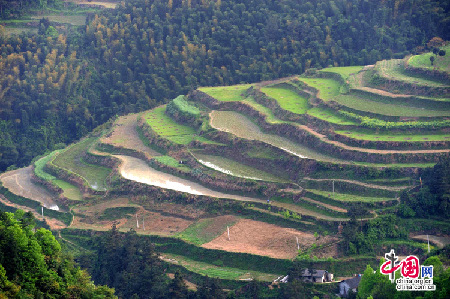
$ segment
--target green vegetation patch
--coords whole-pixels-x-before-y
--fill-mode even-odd
[[[54,151],[48,155],[38,160],[34,163],[35,166],[34,171],[35,175],[40,178],[47,181],[51,181],[56,179],[56,177],[44,171],[45,165],[57,155],[62,150],[56,150],[58,151]]]
[[[211,241],[223,233],[227,228],[227,226],[231,226],[235,224],[238,219],[234,218],[230,218],[225,221],[220,221],[216,218],[209,218],[207,219],[202,219],[190,226],[185,230],[177,235],[181,239],[196,245],[201,245],[207,243]]]
[[[355,74],[362,70],[365,67],[363,66],[351,66],[347,67],[334,67],[326,68],[319,71],[321,72],[328,73],[326,72],[336,73],[342,76],[342,78],[346,80],[347,79],[351,76],[349,75]]]
[[[390,116],[417,117],[440,117],[449,115],[449,111],[437,110],[430,110],[422,108],[417,108],[400,105],[396,105],[390,104],[374,101],[354,95],[346,94],[342,94],[332,99],[340,104],[353,109],[361,111]]]
[[[110,173],[111,169],[99,165],[95,165],[87,163],[82,158],[84,154],[98,138],[87,138],[70,147],[64,152],[60,154],[51,162],[62,169],[65,169],[78,175],[85,179],[94,190],[105,190],[107,186],[106,179]]]
[[[138,208],[136,207],[115,207],[111,208],[108,208],[104,210],[101,216],[99,216],[99,220],[115,220],[123,218],[129,218],[137,212]]]
[[[429,77],[421,76],[418,75],[414,76],[405,73],[404,60],[402,59],[394,59],[390,60],[385,60],[377,62],[375,66],[375,69],[379,75],[385,78],[394,80],[401,81],[417,85],[427,86],[442,87],[447,85],[440,82],[429,79]]]
[[[335,112],[334,110],[326,108],[315,107],[309,110],[306,112],[310,115],[322,120],[326,121],[330,123],[342,125],[357,125],[358,123],[342,115]]]
[[[275,124],[284,123],[289,123],[291,122],[284,121],[279,119],[274,115],[272,110],[269,108],[260,104],[250,97],[248,97],[242,102],[250,106],[255,110],[260,112],[261,113],[266,116],[265,120],[269,123]]]
[[[173,104],[183,113],[186,113],[192,115],[198,115],[200,114],[200,110],[196,107],[191,104],[187,101],[185,100],[185,96],[183,95],[181,95],[172,100]]]
[[[185,145],[189,144],[191,141],[196,140],[201,142],[208,143],[216,144],[216,142],[212,141],[200,136],[196,136],[196,130],[190,126],[182,125],[178,123],[169,116],[165,114],[166,106],[160,106],[146,113],[144,117],[147,122],[157,134],[175,143]]]
[[[334,193],[327,191],[316,190],[312,189],[308,189],[307,191],[311,192],[311,193],[325,197],[328,197],[334,200],[345,202],[374,202],[389,201],[393,199],[394,198],[378,197],[372,197],[362,196],[351,194],[338,193]]]
[[[436,141],[450,141],[450,134],[444,134],[446,133],[438,134],[415,134],[412,131],[411,134],[405,133],[400,134],[391,132],[374,132],[370,130],[358,129],[360,130],[354,129],[356,130],[352,130],[334,131],[338,134],[344,135],[348,137],[360,140],[386,141],[395,141],[397,142],[402,141],[413,142]]]
[[[218,259],[211,264],[199,261],[194,260],[184,256],[164,253],[164,257],[176,260],[178,264],[190,271],[206,276],[211,277],[222,279],[232,279],[232,280],[253,278],[257,280],[270,282],[274,280],[278,275],[270,274],[252,270],[245,269],[241,269],[229,267],[224,267],[222,260]]]
[[[317,96],[325,101],[328,101],[332,99],[336,96],[340,94],[340,90],[341,84],[337,81],[332,79],[326,78],[312,78],[298,77],[298,81],[299,80],[312,87],[318,90],[318,92],[319,92]]]
[[[57,179],[56,177],[48,173],[44,170],[46,164],[54,158],[57,154],[61,152],[61,150],[57,150],[42,158],[35,162],[34,165],[35,165],[34,172],[36,176],[42,179],[50,182],[63,190],[63,196],[69,199],[74,200],[82,200],[82,195],[79,189],[75,186],[65,181]]]
[[[229,86],[215,87],[202,87],[197,90],[199,90],[203,92],[220,101],[240,101],[244,99],[242,95],[247,89],[251,87],[251,84],[244,84],[240,85]]]
[[[446,46],[441,48],[443,50],[447,52],[445,56],[434,55],[432,52],[426,53],[419,55],[415,55],[409,58],[407,62],[409,66],[419,68],[429,69],[432,70],[436,69],[440,71],[450,72],[450,46]],[[433,65],[431,65],[430,56],[435,56],[435,59]]]
[[[82,200],[83,198],[81,193],[78,187],[65,181],[56,179],[51,182],[63,190],[63,196],[71,200]]]
[[[44,15],[46,16],[42,16],[30,17],[35,20],[39,20],[43,18],[47,18],[52,22],[75,25],[76,26],[82,26],[86,24],[86,15],[73,15],[69,16],[65,15],[66,16],[56,15]]]
[[[308,100],[304,97],[300,96],[299,94],[292,90],[286,88],[280,87],[265,87],[260,90],[268,96],[276,100],[281,107],[286,110],[298,114],[303,114],[307,112],[308,106]]]
[[[166,156],[159,156],[152,158],[155,160],[159,162],[168,166],[172,167],[189,172],[191,169],[187,166],[183,164],[180,164],[179,161],[174,158],[170,156],[164,155]]]

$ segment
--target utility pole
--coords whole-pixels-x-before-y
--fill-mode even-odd
[[[227,226],[228,240],[229,242],[230,240],[230,233],[229,226]]]
[[[45,207],[41,206],[41,212],[43,218],[44,216],[44,208]]]
[[[300,249],[299,245],[299,241],[298,237],[296,237],[297,247],[297,251],[301,250]]]
[[[142,221],[143,223],[143,229],[145,232],[145,219],[144,216]]]
[[[139,227],[139,226],[137,214],[136,215],[136,223],[138,229]]]

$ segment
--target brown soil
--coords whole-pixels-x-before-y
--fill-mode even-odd
[[[0,195],[0,202],[7,206],[14,207],[14,208],[23,210],[27,212],[29,211],[33,213],[34,217],[40,221],[45,221],[52,231],[53,230],[58,230],[66,227],[66,225],[60,221],[55,219],[41,217],[43,216],[34,210],[29,208],[29,207],[18,205],[9,201],[2,195]]]
[[[208,243],[201,245],[205,248],[224,250],[232,252],[237,252],[268,256],[275,258],[291,259],[296,257],[298,253],[296,241],[297,236],[300,244],[300,249],[305,249],[309,247],[314,243],[318,245],[336,242],[337,238],[327,236],[316,240],[313,234],[299,231],[292,229],[284,228],[274,225],[247,219],[242,219],[237,224],[230,228],[230,240],[228,240],[226,231],[220,236]]]
[[[364,87],[355,88],[355,89],[359,89],[364,91],[368,91],[368,92],[380,95],[394,98],[403,97],[411,97],[411,95],[401,94],[394,94],[387,91],[382,90],[368,87],[364,86]]]
[[[50,208],[52,206],[57,205],[54,200],[56,197],[44,188],[38,185],[34,184],[31,180],[33,173],[32,166],[27,167],[7,172],[1,175],[0,178],[1,181],[6,188],[13,193],[17,195],[37,201],[43,204],[46,208]]]
[[[158,156],[162,155],[153,150],[145,145],[141,140],[137,131],[136,132],[138,114],[130,114],[119,118],[115,123],[113,128],[113,132],[106,137],[102,138],[101,142],[106,144],[110,144],[114,146],[135,150],[144,153],[150,157]]]
[[[78,216],[74,216],[74,220],[71,226],[76,228],[102,230],[110,230],[112,226],[115,222],[119,230],[123,231],[127,231],[132,228],[141,234],[155,234],[167,236],[180,232],[184,230],[194,222],[192,221],[176,217],[163,215],[159,213],[148,211],[140,206],[134,204],[130,204],[128,198],[116,198],[116,199],[100,203],[93,206],[85,206],[73,209],[74,213],[84,214],[84,219]],[[127,206],[137,207],[139,209],[137,213],[139,224],[139,228],[137,228],[136,216],[114,220],[98,220],[99,215],[101,215],[105,209],[115,207],[124,207]],[[143,225],[143,219],[145,222],[145,232]]]

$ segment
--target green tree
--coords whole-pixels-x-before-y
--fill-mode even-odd
[[[188,290],[186,285],[179,271],[176,271],[174,279],[173,279],[169,285],[169,294],[170,298],[187,298]]]
[[[36,233],[32,232],[35,224],[31,214],[18,210],[14,213],[0,212],[0,299],[2,294],[6,296],[16,294],[21,298],[116,298],[112,289],[105,287],[98,287],[93,284],[86,272],[79,269],[70,258],[61,254],[61,247],[49,230],[39,229]]]

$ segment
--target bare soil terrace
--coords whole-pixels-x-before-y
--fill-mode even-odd
[[[0,175],[0,180],[3,184],[3,186],[10,190],[14,194],[34,200],[42,203],[44,207],[49,208],[53,206],[57,206],[55,200],[55,196],[44,188],[35,184],[30,180],[33,174],[33,170],[31,166],[7,172]]]
[[[317,240],[312,233],[303,232],[288,228],[284,228],[274,225],[262,222],[246,219],[242,219],[230,228],[230,239],[229,241],[227,231],[212,241],[201,246],[205,248],[223,250],[233,252],[247,253],[268,256],[273,258],[290,259],[295,258],[298,254],[296,236],[299,239],[300,249],[304,250],[312,246],[313,242],[318,245],[333,243],[339,239],[332,236],[322,237]]]
[[[114,124],[113,131],[107,136],[102,138],[100,142],[118,147],[135,150],[144,153],[150,157],[160,156],[161,154],[153,150],[145,145],[140,138],[138,132],[136,131],[138,114],[130,114],[125,116],[119,117],[117,121]]]

